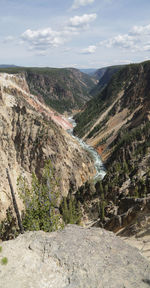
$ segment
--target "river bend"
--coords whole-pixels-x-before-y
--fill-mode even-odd
[[[103,179],[106,174],[106,172],[105,168],[103,164],[100,156],[94,148],[87,144],[81,139],[76,136],[73,135],[73,129],[69,129],[69,130],[66,131],[71,135],[72,135],[72,137],[78,141],[82,147],[84,149],[90,153],[94,161],[95,166],[96,170],[96,174],[94,178],[96,180],[98,180]],[[71,115],[68,119],[69,121],[73,126],[73,128],[76,126],[76,123],[72,116]]]

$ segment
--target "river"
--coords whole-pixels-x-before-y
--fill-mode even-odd
[[[95,166],[96,170],[96,174],[94,178],[95,180],[99,180],[103,179],[106,174],[106,172],[105,168],[103,164],[100,156],[94,148],[87,144],[81,139],[73,135],[73,129],[69,129],[69,130],[66,131],[74,138],[78,141],[83,148],[84,149],[90,153],[94,161]],[[73,120],[73,116],[71,116],[68,118],[69,122],[73,125],[73,128],[76,126],[76,123],[74,119]]]

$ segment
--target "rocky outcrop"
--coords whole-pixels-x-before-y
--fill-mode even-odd
[[[14,240],[2,243],[2,251],[0,257],[7,257],[8,261],[7,265],[0,265],[1,287],[10,288],[35,288],[42,288],[46,287],[57,288],[84,288],[82,287],[97,288],[103,287],[112,288],[119,288],[123,287],[134,288],[145,288],[150,286],[150,263],[141,255],[137,249],[130,246],[110,232],[100,229],[95,228],[89,229],[85,229],[78,226],[70,225],[64,229],[66,230],[51,233],[37,232],[28,232]]]
[[[85,152],[75,140],[63,129],[61,127],[54,123],[52,119],[58,120],[58,114],[54,119],[53,117],[55,113],[43,104],[38,101],[36,97],[30,94],[24,76],[18,75],[6,75],[1,74],[0,81],[0,85],[1,89],[0,94],[0,99],[1,103],[0,108],[0,164],[0,188],[1,192],[0,197],[0,204],[1,208],[0,213],[0,220],[5,216],[5,211],[11,203],[10,191],[6,177],[6,168],[9,168],[10,174],[16,194],[17,200],[20,208],[22,208],[21,203],[17,195],[17,178],[20,174],[26,177],[30,184],[31,173],[34,172],[39,176],[41,175],[44,164],[47,159],[50,159],[54,167],[55,174],[59,180],[61,195],[67,195],[70,188],[74,191],[81,185],[95,174],[95,169],[93,165],[93,162],[87,152]],[[64,119],[60,118],[58,123]]]
[[[113,211],[109,221],[107,218],[107,221],[104,226],[105,228],[114,232],[121,230],[119,235],[128,236],[135,235],[138,231],[141,227],[142,228],[143,224],[141,224],[142,221],[146,224],[146,214],[148,218],[150,209],[150,195],[149,197],[134,199],[136,198],[125,198],[121,200],[118,207],[117,208],[117,212],[115,216]],[[106,211],[106,216],[107,214],[107,209]],[[144,219],[144,215],[145,217],[145,222]]]

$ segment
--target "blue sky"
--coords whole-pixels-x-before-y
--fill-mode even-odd
[[[61,67],[92,68],[98,68],[106,66],[126,63],[141,62],[150,59],[150,0],[22,0],[0,0],[0,64],[14,64],[24,66],[38,66]]]

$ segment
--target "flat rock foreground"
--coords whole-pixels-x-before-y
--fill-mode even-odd
[[[7,257],[9,262],[5,265],[0,265],[0,287],[7,288],[133,288],[150,287],[150,262],[139,253],[138,249],[131,247],[118,237],[113,234],[102,229],[96,228],[85,229],[74,225],[68,225],[64,230],[51,233],[39,232],[29,232],[24,234],[13,240],[2,243],[2,251],[0,254],[0,258]]]

